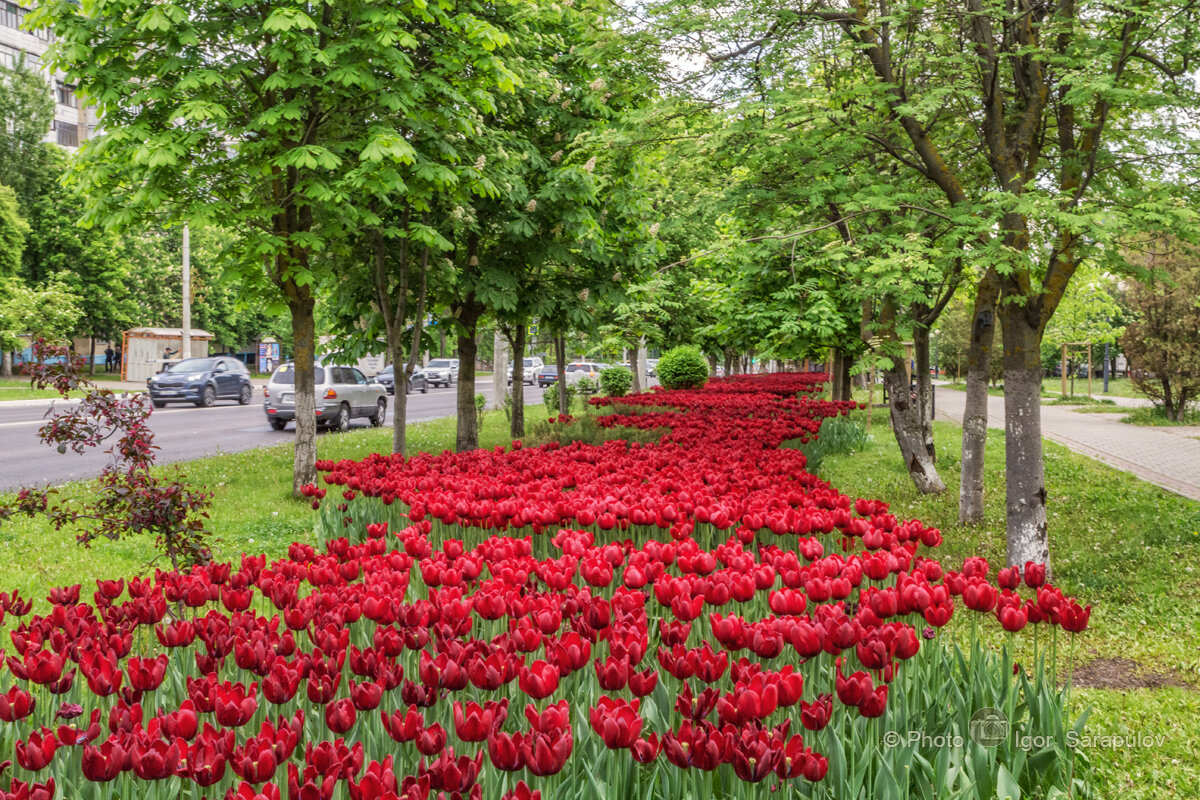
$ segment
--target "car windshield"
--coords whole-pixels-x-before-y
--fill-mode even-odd
[[[590,365],[586,364],[572,364],[567,366],[567,372],[590,371]]]
[[[174,373],[189,373],[206,372],[212,369],[216,360],[209,358],[192,358],[180,361],[168,367],[167,372]]]
[[[271,379],[272,383],[288,385],[294,385],[295,381],[294,365],[286,364],[279,367]],[[314,368],[314,385],[319,385],[325,383],[325,373],[323,368],[318,366]]]
[[[530,358],[525,358],[523,363],[525,367],[531,367],[535,365],[534,359]]]
[[[445,359],[436,359],[430,361],[427,366],[429,368],[449,368],[453,366],[452,361]]]
[[[391,377],[394,373],[394,365],[388,365],[382,370],[378,373],[377,377]]]

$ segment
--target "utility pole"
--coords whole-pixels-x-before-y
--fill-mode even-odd
[[[185,223],[182,235],[182,249],[183,253],[182,268],[182,332],[181,359],[191,358],[191,310],[190,303],[191,287],[190,264],[190,227]]]

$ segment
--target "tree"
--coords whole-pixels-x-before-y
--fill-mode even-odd
[[[476,143],[475,163],[487,185],[450,215],[444,236],[455,243],[449,255],[456,269],[445,299],[458,332],[459,375],[457,449],[477,448],[478,434],[474,406],[477,327],[486,314],[494,318],[513,348],[512,377],[515,392],[511,434],[523,434],[523,359],[527,326],[536,319],[560,339],[570,327],[590,327],[594,308],[636,274],[648,255],[645,218],[646,203],[639,155],[618,123],[623,113],[643,102],[646,90],[635,60],[628,56],[626,39],[614,32],[606,17],[610,7],[602,3],[545,4],[512,16],[510,56],[519,80],[514,92],[497,97],[495,113],[487,114]],[[558,352],[560,370],[565,368],[565,352]]]
[[[383,0],[243,2],[121,0],[90,7],[63,0],[42,5],[28,16],[32,26],[53,28],[58,40],[52,64],[95,100],[105,131],[82,146],[73,174],[77,183],[88,187],[88,219],[124,229],[159,215],[196,226],[212,222],[239,233],[239,246],[225,254],[247,282],[270,286],[291,314],[296,376],[296,434],[293,473],[293,492],[316,480],[313,381],[316,291],[334,263],[328,256],[363,219],[369,220],[374,199],[402,190],[394,165],[412,160],[411,146],[397,133],[394,121],[420,102],[420,69],[412,51],[422,47],[504,88],[512,79],[496,52],[505,36],[484,18],[490,7],[469,0],[432,4],[419,1],[386,4]],[[447,133],[470,137],[470,129]]]
[[[896,173],[936,191],[962,228],[958,237],[978,269],[972,347],[968,417],[986,416],[984,374],[973,366],[986,364],[996,316],[1002,321],[1006,398],[1006,496],[1009,564],[1050,563],[1040,422],[1040,347],[1043,335],[1080,263],[1117,257],[1117,233],[1185,225],[1193,215],[1181,200],[1196,164],[1194,132],[1178,123],[1198,101],[1194,83],[1184,79],[1200,45],[1193,34],[1200,9],[1183,0],[1015,5],[994,0],[972,0],[961,8],[911,2],[866,4],[821,0],[799,9],[761,1],[742,4],[734,15],[722,7],[669,1],[661,4],[671,30],[703,31],[674,43],[696,42],[709,63],[736,76],[725,81],[731,95],[756,96],[774,84],[772,76],[794,69],[798,96],[829,91],[813,74],[827,70],[855,79],[845,103],[826,114],[799,117],[786,135],[813,138],[848,131],[895,163]],[[889,170],[880,173],[878,197],[884,200],[895,183]],[[881,116],[888,126],[855,126],[862,113]],[[972,464],[982,464],[982,438],[974,437]]]
[[[119,237],[113,232],[79,224],[87,201],[76,187],[65,187],[58,181],[68,166],[66,156],[54,145],[44,144],[42,159],[27,182],[29,194],[25,209],[31,230],[22,263],[26,279],[35,284],[51,281],[62,282],[77,297],[81,312],[71,332],[73,336],[91,339],[93,351],[97,339],[113,339],[135,322],[137,308],[129,294],[134,278]],[[93,357],[89,362],[89,370],[95,372]]]
[[[0,67],[0,123],[3,127],[3,134],[0,138],[0,183],[13,188],[23,205],[28,205],[39,190],[39,179],[50,151],[42,144],[54,118],[54,102],[50,88],[40,74],[30,69],[22,58],[14,67]]]
[[[1144,282],[1135,284],[1128,290],[1129,303],[1135,317],[1126,330],[1123,343],[1130,365],[1130,375],[1137,388],[1162,406],[1168,419],[1181,422],[1186,419],[1189,407],[1200,394],[1200,300],[1200,248],[1169,236],[1159,235],[1140,239],[1130,247],[1132,258],[1150,271]]]
[[[17,278],[0,276],[0,351],[4,352],[7,364],[12,351],[23,348],[27,343],[23,336],[54,342],[64,341],[74,328],[82,312],[78,298],[63,284],[51,282],[36,288],[31,288]]]

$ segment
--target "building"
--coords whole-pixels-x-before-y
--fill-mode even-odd
[[[23,59],[26,66],[41,74],[49,85],[55,101],[55,112],[51,129],[46,140],[68,148],[75,148],[95,131],[97,124],[94,110],[81,101],[73,86],[44,67],[42,59],[53,37],[46,31],[30,32],[20,28],[29,9],[16,3],[0,0],[0,65],[11,68]]]

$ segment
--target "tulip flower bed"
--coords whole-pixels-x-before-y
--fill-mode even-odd
[[[380,798],[758,797],[775,788],[803,797],[981,797],[1079,788],[1060,691],[1037,663],[1023,670],[969,638],[966,656],[943,629],[957,612],[1015,633],[1028,626],[1079,633],[1091,612],[1046,583],[1040,564],[993,572],[981,558],[948,571],[933,556],[941,534],[914,520],[898,520],[881,500],[851,499],[804,470],[804,456],[784,443],[818,436],[821,422],[854,406],[812,399],[824,376],[803,374],[734,378],[699,389],[596,400],[599,426],[668,430],[658,443],[570,444],[320,464],[324,485],[305,488],[319,514],[320,546],[295,542],[288,558],[269,565],[260,556],[142,579],[100,581],[88,599],[78,586],[55,590],[43,616],[21,597],[0,595],[12,646],[0,675],[0,752],[13,752],[15,776],[3,798]],[[935,738],[967,735],[971,716],[980,707],[997,707],[1013,727],[1007,740],[991,745]]]

